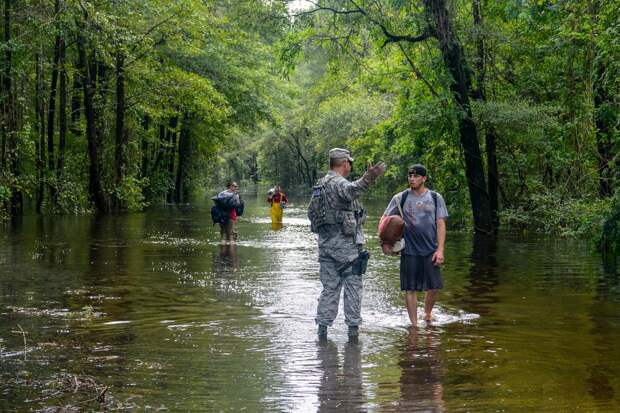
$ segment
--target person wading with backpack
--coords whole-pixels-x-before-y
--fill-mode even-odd
[[[345,178],[351,173],[353,159],[347,149],[335,148],[329,151],[329,159],[330,171],[314,186],[308,212],[312,232],[318,233],[319,260],[320,268],[320,279],[323,288],[318,301],[316,320],[319,339],[324,341],[327,337],[327,329],[333,322],[337,315],[341,291],[344,286],[344,304],[345,322],[348,326],[348,336],[355,339],[358,335],[358,327],[361,322],[362,279],[368,259],[368,252],[362,250],[364,241],[362,226],[366,214],[356,198],[368,190],[369,186],[381,175],[385,172],[386,166],[382,161],[369,168],[360,179],[350,182]]]
[[[211,211],[212,221],[219,224],[220,228],[221,243],[236,243],[237,237],[237,233],[236,224],[237,218],[243,214],[244,204],[239,195],[239,185],[234,181],[227,182],[227,189],[219,193],[212,198],[215,204]]]
[[[408,178],[409,188],[395,195],[391,200],[384,212],[384,216],[396,215],[402,212],[405,225],[404,234],[405,246],[400,259],[400,280],[401,290],[405,292],[405,301],[410,321],[413,326],[417,326],[417,291],[425,291],[424,308],[424,321],[431,322],[432,318],[432,312],[439,290],[443,288],[443,284],[439,268],[444,262],[444,247],[446,235],[446,221],[448,214],[445,202],[441,195],[425,187],[427,172],[423,165],[415,164],[408,169]],[[394,255],[391,245],[383,243],[382,248],[384,253],[388,255]]]

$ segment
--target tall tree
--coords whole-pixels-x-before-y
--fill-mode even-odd
[[[487,98],[485,85],[486,81],[486,58],[487,50],[485,46],[485,31],[483,23],[483,16],[481,0],[472,0],[472,9],[476,55],[475,59],[476,77],[476,86],[472,91],[474,98],[482,102],[486,102]],[[487,166],[487,174],[489,202],[493,226],[497,228],[499,225],[499,202],[498,198],[499,186],[499,175],[497,162],[496,145],[496,132],[494,127],[490,124],[482,125],[484,130]]]
[[[617,166],[620,162],[619,152],[620,144],[620,130],[618,126],[620,107],[618,100],[620,68],[617,57],[620,48],[617,43],[617,36],[620,29],[620,24],[617,19],[617,8],[600,0],[592,0],[588,8],[591,26],[594,28],[593,61],[592,65],[594,113],[597,155],[599,174],[599,193],[601,197],[610,197],[614,192],[614,182],[618,181],[620,175],[617,171]]]
[[[56,98],[57,90],[61,43],[62,43],[61,34],[57,33],[55,37],[54,48],[54,53],[51,76],[50,79],[50,91],[47,118],[47,149],[48,167],[50,175],[54,174],[56,160],[54,154],[55,117],[56,109]],[[53,202],[56,196],[55,191],[55,184],[51,179],[48,183],[50,194],[50,202]],[[55,12],[57,15],[60,9],[59,0],[55,0]]]
[[[5,49],[3,63],[1,90],[3,96],[2,109],[3,118],[2,121],[2,152],[0,162],[0,167],[4,168],[7,174],[14,183],[19,179],[19,158],[17,141],[16,104],[13,80],[14,73],[12,68],[13,60],[12,47],[11,43],[12,39],[12,15],[14,3],[12,0],[4,0],[4,35]],[[13,216],[21,212],[22,206],[23,195],[18,185],[13,185],[11,189],[10,202],[10,210]]]
[[[107,200],[103,190],[102,177],[100,167],[100,147],[98,144],[96,126],[96,117],[94,103],[94,95],[95,85],[92,79],[91,64],[87,56],[86,45],[86,41],[80,30],[77,34],[77,45],[79,57],[79,65],[78,69],[81,77],[81,83],[83,87],[84,109],[84,114],[86,122],[86,135],[88,147],[89,167],[89,195],[96,209],[101,212],[107,212],[108,208]],[[77,27],[84,27],[81,23]]]
[[[37,52],[35,55],[35,96],[34,102],[35,118],[35,129],[37,136],[35,137],[36,147],[36,159],[37,179],[38,185],[36,195],[36,210],[40,214],[45,195],[45,188],[44,181],[46,161],[45,150],[45,137],[46,135],[45,124],[44,105],[42,93],[42,60],[41,53]]]
[[[375,2],[370,1],[366,6],[363,1],[348,0],[345,5],[340,4],[336,5],[326,1],[317,1],[314,8],[304,14],[311,14],[321,10],[341,17],[339,23],[344,26],[361,24],[359,20],[352,20],[349,16],[356,15],[362,16],[363,21],[379,29],[378,34],[383,40],[383,45],[402,42],[413,44],[422,42],[432,37],[437,40],[437,45],[441,54],[445,69],[450,75],[449,88],[456,104],[459,136],[465,162],[465,174],[468,186],[475,232],[491,233],[494,227],[484,171],[484,165],[475,123],[472,118],[470,99],[472,93],[471,72],[465,56],[464,51],[456,32],[453,20],[445,0],[423,0],[425,19],[420,32],[415,34],[398,34],[390,26],[399,26],[392,22],[384,9]],[[395,11],[394,16],[404,15],[404,9]],[[341,37],[333,36],[338,42]],[[337,43],[342,47],[348,44]],[[328,27],[333,27],[331,22]]]
[[[67,129],[67,79],[66,56],[66,47],[65,40],[61,38],[59,64],[60,68],[59,79],[59,133],[58,150],[56,170],[56,180],[59,186],[62,185],[63,173],[64,172]],[[57,200],[54,200],[54,204],[57,204]]]
[[[456,34],[452,19],[448,11],[445,0],[425,0],[424,2],[433,19],[434,24],[432,28],[433,34],[438,40],[444,63],[452,76],[452,82],[450,86],[461,112],[458,120],[460,137],[465,159],[465,169],[469,190],[474,220],[474,228],[477,232],[488,233],[492,232],[493,228],[491,209],[484,176],[484,169],[480,147],[477,136],[477,128],[473,121],[469,97],[471,93],[471,81],[469,68],[465,58],[463,49]]]
[[[125,114],[126,110],[125,99],[125,81],[124,52],[119,49],[116,53],[116,113],[115,136],[115,187],[119,189],[125,177],[127,164],[126,150],[127,144],[127,133],[125,127]],[[114,200],[114,207],[117,211],[123,209],[122,201],[117,195]]]
[[[186,112],[183,117],[179,134],[178,153],[178,158],[175,183],[175,201],[178,203],[183,203],[187,202],[187,194],[185,188],[186,181],[189,174],[188,170],[191,157],[190,150],[191,152],[190,117]]]

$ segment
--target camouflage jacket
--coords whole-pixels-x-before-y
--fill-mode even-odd
[[[319,260],[331,260],[341,263],[347,263],[357,258],[364,241],[362,226],[365,219],[365,212],[357,200],[359,196],[368,190],[369,184],[362,179],[351,182],[342,176],[330,170],[319,182],[324,186],[329,208],[328,212],[332,223],[321,226],[318,234]]]

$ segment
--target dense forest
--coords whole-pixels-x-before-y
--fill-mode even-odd
[[[248,183],[280,183],[286,187],[308,188],[325,170],[327,149],[338,145],[350,148],[356,158],[354,173],[360,175],[368,162],[385,161],[389,168],[378,189],[388,194],[404,186],[407,165],[418,161],[429,167],[431,184],[447,198],[452,225],[492,234],[500,225],[566,235],[596,237],[601,244],[620,253],[620,0],[316,0],[312,1],[258,0],[2,0],[2,49],[0,53],[1,154],[0,165],[0,208],[3,218],[19,216],[28,207],[42,214],[95,212],[114,213],[165,203],[184,203],[231,178]]]

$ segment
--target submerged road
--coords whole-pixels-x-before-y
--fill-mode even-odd
[[[620,291],[618,278],[604,273],[597,257],[578,241],[504,235],[495,243],[474,242],[470,234],[448,232],[444,282],[433,324],[411,331],[399,287],[397,258],[381,256],[374,231],[385,200],[366,201],[372,219],[365,225],[371,258],[364,281],[363,318],[359,342],[349,342],[341,310],[325,344],[317,340],[314,319],[319,288],[316,238],[309,230],[305,214],[306,199],[292,197],[281,228],[272,228],[264,197],[246,194],[246,212],[239,225],[240,240],[236,246],[220,245],[218,229],[209,222],[209,204],[155,210],[119,217],[27,217],[1,234],[0,245],[0,411],[80,411],[105,407],[117,411],[240,411],[263,412],[365,411],[390,412],[431,411],[616,411],[620,406]]]

